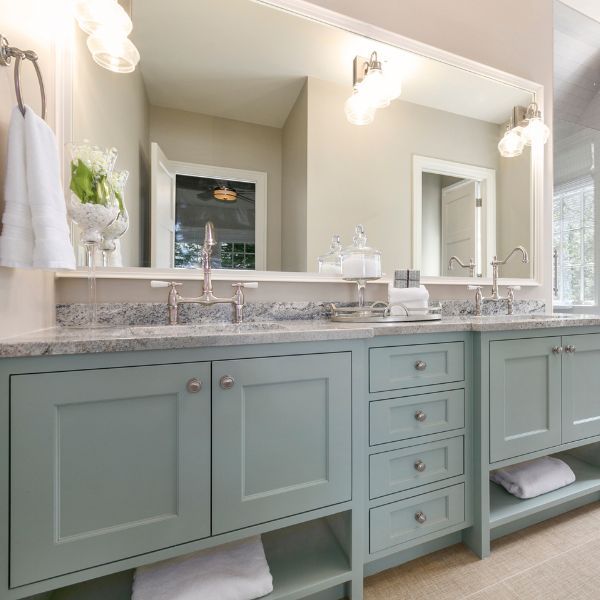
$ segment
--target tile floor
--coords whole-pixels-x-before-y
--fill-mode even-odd
[[[365,600],[600,600],[600,502],[589,505],[492,542],[492,555],[482,562],[464,546],[456,545],[368,578],[365,582]]]

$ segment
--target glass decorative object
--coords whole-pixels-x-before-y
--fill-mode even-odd
[[[339,235],[333,235],[329,251],[318,258],[318,269],[320,274],[338,275],[342,275],[342,259],[341,254],[342,248],[341,243],[341,239]]]
[[[381,276],[381,252],[371,247],[367,246],[367,238],[363,225],[357,225],[355,229],[355,235],[353,239],[353,244],[345,248],[342,252],[342,279],[357,282],[358,292],[358,301],[359,307],[364,307],[365,303],[365,289],[367,281],[379,279]]]
[[[103,231],[116,220],[123,206],[114,187],[113,171],[118,151],[114,148],[106,150],[85,143],[72,146],[70,192],[70,197],[67,203],[67,209],[70,217],[80,230],[80,241],[85,249],[88,272],[88,327],[97,327],[97,315],[95,257],[102,241]]]
[[[129,227],[129,216],[124,202],[125,188],[130,173],[126,170],[113,172],[112,177],[112,183],[115,195],[120,204],[120,210],[115,220],[105,228],[102,234],[102,240],[100,248],[102,252],[102,267],[117,266],[122,266],[121,261],[119,244],[119,240],[127,231]]]

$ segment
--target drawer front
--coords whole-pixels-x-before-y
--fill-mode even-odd
[[[464,342],[458,342],[377,348],[370,349],[370,392],[378,392],[463,381],[464,377]]]
[[[386,400],[374,401],[370,403],[370,446],[447,431],[464,427],[465,417],[465,392],[461,389]]]
[[[463,453],[463,436],[378,454],[370,455],[370,499],[376,498],[463,474],[464,470]]]
[[[376,508],[370,509],[370,552],[375,553],[459,524],[465,520],[464,499],[464,484],[460,484]]]

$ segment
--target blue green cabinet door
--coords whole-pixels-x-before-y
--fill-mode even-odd
[[[561,347],[561,337],[536,338],[495,341],[490,342],[490,396],[490,461],[494,462],[544,449],[561,443],[561,354],[552,350]]]
[[[589,334],[585,335],[564,336],[562,340],[564,351],[562,362],[563,421],[562,426],[562,442],[569,442],[593,436],[600,435],[600,334]]]
[[[346,352],[220,361],[213,362],[213,535],[346,501],[351,499],[351,354]]]
[[[147,366],[20,375],[11,377],[11,496],[10,585],[14,587],[197,539],[210,536],[210,437],[211,433],[210,364],[203,363]],[[196,379],[204,385],[196,392],[192,381]]]

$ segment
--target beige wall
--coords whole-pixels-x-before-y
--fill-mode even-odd
[[[441,266],[441,195],[443,184],[443,176],[433,173],[423,173],[422,178],[422,248],[424,249],[421,259],[421,271],[423,275],[439,275]]]
[[[150,140],[157,143],[170,160],[266,172],[268,177],[267,188],[268,201],[267,212],[267,270],[281,270],[281,171],[282,133],[281,129],[160,107],[152,106],[150,110]]]
[[[283,127],[282,162],[283,179],[282,190],[282,271],[307,271],[306,249],[307,245],[307,157],[308,105],[307,84],[305,84]]]
[[[149,107],[143,80],[139,69],[131,74],[116,74],[98,66],[93,60],[85,45],[86,35],[76,27],[75,44],[73,127],[73,141],[78,142],[89,140],[92,144],[107,148],[114,147],[119,151],[116,168],[128,170],[130,175],[125,194],[125,200],[131,225],[129,229],[120,240],[123,265],[140,265],[142,257],[143,232],[149,209],[149,189],[147,184],[149,175]]]
[[[0,337],[8,336],[51,326],[54,322],[54,275],[47,272],[0,268],[0,297],[2,301],[0,312]],[[10,0],[0,0],[0,13],[2,17],[2,34],[7,37],[11,44],[26,49],[35,49],[38,55],[45,82],[48,101],[48,122],[54,126],[54,98],[55,88],[52,37],[54,33],[53,24],[55,10],[51,3],[41,3],[35,0],[20,0],[16,3]],[[5,175],[7,130],[12,108],[17,102],[13,80],[13,66],[7,67],[0,66],[0,214],[3,210],[4,200],[3,195]],[[39,90],[30,65],[25,65],[23,71],[23,94],[26,102],[39,111]]]

